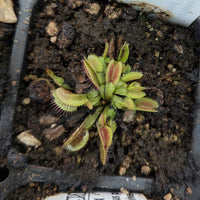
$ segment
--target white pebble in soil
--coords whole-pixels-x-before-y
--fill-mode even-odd
[[[51,20],[46,28],[46,31],[49,36],[53,36],[52,37],[57,35],[58,33],[58,28],[56,22],[52,21]]]
[[[115,6],[107,5],[104,12],[107,18],[110,19],[116,19],[120,17],[122,13],[121,9],[117,8],[113,7]]]
[[[121,193],[123,194],[127,194],[128,196],[129,192],[129,191],[123,187],[121,188],[120,189]]]
[[[46,6],[45,11],[44,11],[46,15],[50,16],[54,16],[55,14],[54,9],[58,6],[54,3],[50,3],[50,4]]]
[[[141,173],[147,176],[148,175],[150,174],[151,170],[151,168],[147,165],[143,165],[141,168]]]
[[[30,104],[31,100],[28,96],[27,98],[24,98],[22,102],[22,104],[26,105]]]
[[[15,23],[17,22],[17,18],[14,11],[14,8],[12,0],[0,0],[0,22],[9,23]]]
[[[86,6],[88,7],[84,9],[86,12],[92,15],[98,15],[98,14],[100,10],[100,5],[96,3],[90,3]]]
[[[169,193],[167,194],[163,197],[164,199],[165,200],[172,200],[172,195],[173,194]]]
[[[17,141],[18,141],[28,147],[33,147],[37,148],[37,147],[41,146],[41,142],[31,133],[31,130],[27,130],[22,132],[16,137]]]

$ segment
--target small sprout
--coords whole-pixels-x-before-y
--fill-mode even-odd
[[[48,75],[49,76],[50,76],[57,85],[66,89],[72,90],[70,89],[72,89],[69,85],[65,83],[64,79],[55,75],[52,70],[48,69],[46,69],[46,71]]]
[[[86,74],[91,82],[95,87],[85,94],[76,94],[70,91],[71,87],[65,84],[63,79],[57,76],[49,69],[46,70],[48,75],[52,78],[55,83],[60,87],[56,89],[52,89],[53,102],[57,108],[66,112],[72,112],[77,110],[81,106],[86,106],[91,110],[95,109],[95,112],[91,111],[79,127],[75,130],[64,144],[63,147],[71,151],[77,151],[85,146],[89,138],[89,129],[96,125],[97,130],[100,138],[100,159],[104,166],[108,159],[107,153],[112,143],[113,135],[117,128],[114,118],[118,109],[129,110],[134,113],[137,110],[151,112],[157,112],[158,104],[156,101],[145,97],[146,93],[143,91],[147,88],[141,86],[136,80],[142,79],[143,73],[131,71],[131,67],[125,64],[129,55],[129,45],[125,42],[120,51],[117,62],[114,60],[107,57],[108,49],[108,43],[105,44],[105,49],[103,55],[99,57],[93,54],[83,59],[83,64]]]
[[[122,61],[120,62],[125,63],[127,60],[129,56],[129,44],[128,44],[125,42],[121,49],[119,53],[118,60],[118,61]]]
[[[105,45],[103,56],[103,59],[106,60],[107,59],[108,47],[108,42],[106,42]]]

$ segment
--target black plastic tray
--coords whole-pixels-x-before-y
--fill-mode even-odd
[[[67,186],[73,186],[74,184],[72,180],[74,175],[63,171],[56,170],[49,168],[40,167],[31,165],[27,165],[24,156],[15,149],[12,148],[10,141],[12,135],[13,119],[17,97],[18,89],[23,63],[29,28],[29,23],[34,6],[40,0],[19,0],[20,10],[13,45],[9,73],[10,81],[9,79],[10,87],[6,98],[2,104],[0,123],[0,156],[7,158],[7,169],[1,169],[2,173],[5,173],[5,178],[0,183],[0,200],[2,200],[13,190],[25,184],[32,182],[42,182],[59,184],[58,185],[61,189]],[[135,192],[143,192],[147,194],[152,192],[154,187],[154,180],[146,178],[138,178],[134,181],[131,177],[105,176],[99,178],[93,188],[95,190],[118,190],[122,187]],[[196,115],[194,123],[192,146],[192,151],[197,165],[200,169],[200,74],[198,84],[196,95]],[[193,186],[193,194],[191,199],[197,200],[200,199],[200,185],[197,181]],[[187,185],[184,185],[174,192],[177,193],[180,198],[184,198],[184,192]],[[200,23],[198,19],[194,27],[200,27]]]

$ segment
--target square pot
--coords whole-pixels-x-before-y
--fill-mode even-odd
[[[30,182],[49,182],[58,184],[60,188],[73,187],[77,182],[73,173],[69,173],[63,170],[58,170],[50,168],[39,166],[28,165],[23,154],[14,149],[11,142],[11,138],[13,134],[13,120],[17,101],[17,97],[19,89],[20,79],[23,74],[23,68],[25,61],[25,53],[29,27],[29,21],[34,7],[38,1],[36,0],[29,1],[21,0],[20,3],[20,12],[19,19],[16,30],[10,64],[10,70],[9,74],[10,78],[10,90],[6,99],[2,104],[1,114],[0,129],[1,145],[0,150],[1,156],[7,157],[8,169],[8,176],[1,182],[0,197],[2,200],[11,191],[20,186]],[[143,192],[147,194],[152,193],[154,185],[154,180],[149,178],[136,178],[136,180],[131,177],[115,176],[104,176],[97,179],[95,185],[93,185],[93,189],[112,190],[118,190],[122,187],[135,192]],[[199,106],[200,97],[199,84],[197,90],[197,104],[198,108],[196,111],[196,117],[194,123],[192,146],[192,150],[196,159],[198,168],[199,166],[199,149],[198,145],[200,128],[199,119],[200,115]],[[185,193],[186,185],[184,185],[175,191],[174,189],[174,194],[179,194],[180,198],[191,198],[189,197],[185,197]],[[195,183],[193,193],[194,195],[198,195],[198,183]],[[172,183],[171,186],[175,186],[177,185]]]

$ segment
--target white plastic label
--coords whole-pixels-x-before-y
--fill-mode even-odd
[[[147,200],[145,196],[142,194],[132,193],[128,195],[126,194],[117,193],[103,192],[96,192],[92,193],[85,193],[87,194],[81,193],[69,193],[71,194],[62,193],[51,196],[45,198],[45,200]]]
[[[132,5],[133,7],[137,9],[142,10],[153,13],[170,22],[188,27],[194,20],[200,16],[200,0],[118,0],[116,1],[121,2]]]

